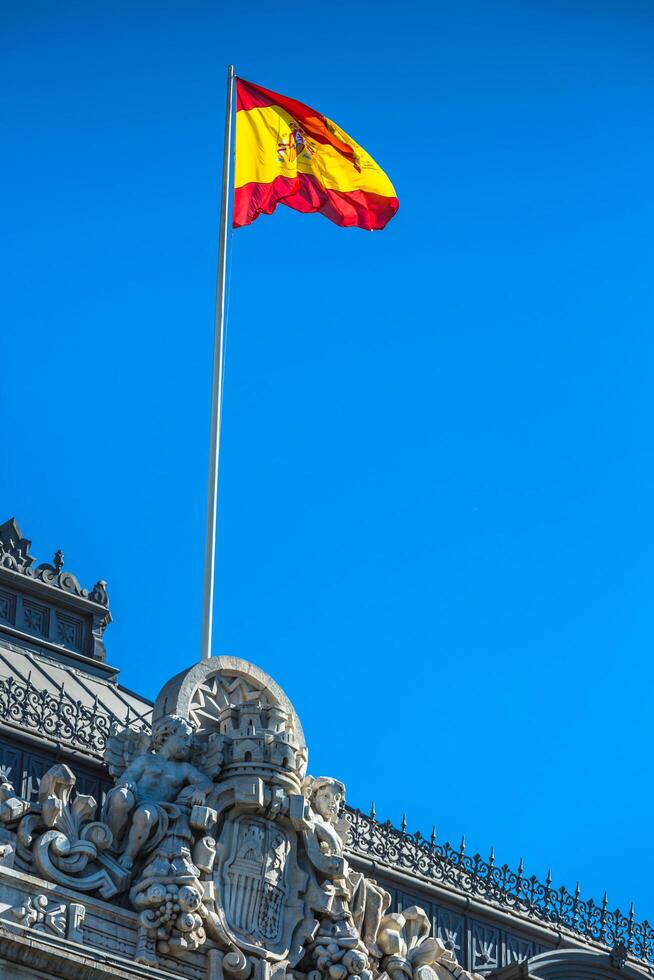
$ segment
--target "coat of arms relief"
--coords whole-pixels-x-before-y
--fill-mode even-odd
[[[372,879],[352,868],[346,856],[347,823],[342,817],[346,789],[338,779],[307,776],[307,752],[301,725],[285,694],[266,674],[244,661],[219,656],[199,664],[168,682],[157,700],[151,734],[126,727],[113,729],[106,748],[106,765],[115,782],[99,811],[94,798],[74,794],[75,776],[65,765],[56,766],[43,778],[37,804],[21,800],[7,782],[0,787],[0,823],[15,833],[18,867],[81,893],[92,893],[137,913],[138,935],[135,959],[155,967],[162,957],[183,959],[190,950],[210,949],[224,980],[266,980],[291,975],[309,980],[447,980],[462,973],[453,954],[431,935],[426,913],[416,907],[389,914],[390,895]]]

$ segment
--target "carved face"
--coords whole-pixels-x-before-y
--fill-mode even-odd
[[[167,758],[172,760],[183,761],[187,760],[190,754],[193,734],[190,726],[184,725],[180,725],[169,735],[161,749],[162,754]]]
[[[318,788],[313,797],[313,805],[318,814],[328,821],[333,822],[337,819],[340,807],[343,800],[343,795],[340,786],[335,783],[325,783]]]

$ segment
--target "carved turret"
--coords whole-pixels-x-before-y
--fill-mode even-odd
[[[293,731],[293,721],[289,712],[279,705],[271,705],[261,697],[243,703],[227,707],[219,714],[219,729],[224,738],[224,773],[254,771],[260,774],[271,772],[299,775],[303,767],[304,757],[300,750],[300,745]]]

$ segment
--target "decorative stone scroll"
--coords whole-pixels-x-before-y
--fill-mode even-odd
[[[307,752],[300,721],[285,694],[266,674],[245,661],[223,657],[207,660],[174,678],[164,687],[155,705],[152,736],[128,727],[113,727],[106,746],[106,764],[115,781],[100,814],[94,798],[73,793],[75,777],[65,765],[54,766],[42,780],[37,804],[21,800],[7,783],[0,787],[0,824],[16,833],[16,865],[73,890],[128,904],[138,915],[137,961],[154,967],[162,956],[184,957],[187,952],[205,948],[223,980],[261,980],[289,973],[311,980],[447,980],[463,973],[453,953],[431,935],[427,915],[416,907],[389,915],[390,895],[373,880],[351,868],[343,850],[347,826],[342,816],[346,788],[335,778],[306,776]],[[47,912],[41,903],[24,910],[28,918]]]
[[[101,606],[108,607],[107,583],[103,580],[96,582],[91,591],[82,587],[74,574],[63,571],[63,554],[60,550],[55,553],[53,564],[43,563],[34,568],[35,559],[30,553],[31,541],[23,537],[14,517],[0,525],[0,567],[8,569],[85,599],[89,599]]]

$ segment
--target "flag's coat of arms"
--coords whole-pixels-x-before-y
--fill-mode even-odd
[[[234,227],[250,224],[262,213],[271,214],[279,203],[302,212],[320,212],[338,225],[377,230],[383,228],[398,210],[398,200],[392,183],[384,172],[366,152],[336,124],[304,104],[237,78]]]
[[[281,140],[278,144],[278,162],[283,163],[288,162],[293,163],[300,159],[310,160],[312,155],[315,151],[300,128],[296,128],[291,130],[286,138]]]

